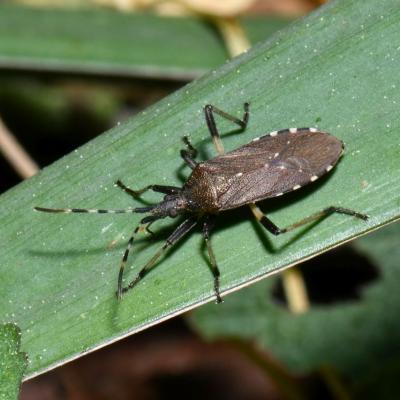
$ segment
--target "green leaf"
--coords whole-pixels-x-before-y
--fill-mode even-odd
[[[29,377],[214,299],[212,279],[200,232],[191,235],[172,250],[144,280],[119,303],[115,298],[116,282],[120,260],[130,234],[141,216],[119,215],[51,215],[31,211],[33,206],[122,208],[132,206],[132,200],[112,185],[118,178],[136,189],[152,183],[180,185],[190,172],[179,157],[182,135],[189,134],[202,159],[215,155],[203,116],[203,105],[212,103],[238,116],[242,114],[243,101],[251,101],[250,125],[244,134],[224,135],[226,149],[232,149],[265,132],[292,126],[318,126],[345,140],[347,152],[337,167],[327,178],[299,192],[262,204],[265,211],[281,227],[333,203],[368,213],[371,217],[368,223],[344,216],[334,215],[313,227],[272,239],[253,221],[247,208],[222,214],[212,239],[221,274],[222,291],[226,294],[399,218],[400,150],[398,140],[400,95],[398,91],[400,51],[398,44],[400,12],[396,1],[346,1],[331,3],[239,57],[158,103],[138,116],[120,125],[60,160],[37,176],[0,196],[1,243],[0,264],[0,306],[5,320],[17,322],[23,333],[22,347],[30,356]],[[136,269],[153,254],[177,222],[165,220],[152,226],[157,235],[153,238],[144,237],[138,241],[131,261]],[[234,129],[227,122],[219,121],[220,131],[225,132]],[[143,197],[152,203],[160,199],[159,195],[150,193]],[[126,278],[133,278],[134,272],[128,269]]]
[[[129,14],[103,9],[87,9],[71,10],[18,7],[2,4],[0,8],[0,68],[11,68],[47,71],[71,72],[125,76],[142,76],[185,80],[197,78],[209,70],[223,63],[228,57],[224,44],[211,26],[200,19],[192,18],[166,18],[144,14]],[[262,40],[288,23],[288,19],[270,18],[252,18],[244,20],[245,29],[253,42]]]
[[[0,400],[6,400],[17,399],[18,397],[21,381],[27,365],[27,359],[26,354],[19,351],[21,339],[20,337],[21,333],[20,329],[15,324],[5,324],[0,326]]]

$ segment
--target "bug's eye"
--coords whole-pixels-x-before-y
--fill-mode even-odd
[[[175,209],[171,209],[170,211],[169,209],[169,216],[172,217],[172,218],[177,216],[177,211]]]

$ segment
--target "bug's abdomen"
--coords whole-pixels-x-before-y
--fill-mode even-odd
[[[258,138],[243,146],[226,154],[207,161],[204,165],[211,181],[221,180],[225,182],[222,188],[216,185],[216,203],[220,210],[235,208],[242,205],[281,195],[300,188],[314,181],[331,170],[338,160],[343,150],[343,143],[335,137],[327,133],[317,131],[311,128],[294,129],[277,132]]]

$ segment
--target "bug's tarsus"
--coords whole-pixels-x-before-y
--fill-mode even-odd
[[[207,216],[203,224],[203,235],[207,248],[209,258],[211,266],[211,270],[214,277],[214,290],[216,298],[217,303],[221,303],[222,299],[220,293],[220,272],[216,260],[212,247],[210,239],[210,233],[214,226],[215,222],[215,216]]]
[[[340,207],[335,206],[331,206],[323,210],[324,215],[329,215],[333,213],[338,213],[356,217],[365,221],[369,220],[369,216],[366,214],[360,213],[351,209]]]
[[[143,193],[151,188],[151,185],[147,186],[144,188],[140,190],[134,190],[126,186],[122,181],[118,179],[115,183],[116,186],[120,188],[126,193],[130,195],[135,198],[139,196]]]
[[[152,268],[156,263],[159,258],[172,246],[186,235],[197,223],[198,219],[194,217],[189,217],[178,226],[173,232],[166,240],[164,244],[153,256],[144,266],[138,273],[134,279],[126,286],[122,288],[123,273],[127,258],[129,254],[128,248],[132,247],[128,243],[128,247],[124,255],[119,274],[117,297],[120,299],[124,293],[133,288]],[[134,230],[139,230],[140,224],[139,227]]]
[[[197,156],[198,152],[192,145],[188,136],[183,136],[182,140],[186,146],[186,149],[181,149],[180,154],[183,159],[188,166],[192,169],[194,169],[198,164],[195,160],[196,155]]]
[[[205,116],[206,122],[214,144],[219,154],[224,154],[224,148],[217,127],[214,116],[214,112],[215,113],[228,120],[236,124],[243,130],[246,128],[249,120],[249,103],[245,101],[244,106],[244,113],[242,119],[237,118],[214,106],[209,104],[204,107]]]

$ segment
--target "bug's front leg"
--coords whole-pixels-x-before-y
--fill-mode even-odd
[[[341,207],[333,206],[328,207],[322,210],[300,220],[284,228],[280,228],[269,219],[264,214],[259,208],[256,204],[251,204],[250,208],[253,214],[260,223],[270,232],[275,235],[277,235],[291,231],[311,222],[319,220],[324,218],[334,213],[337,213],[352,216],[361,219],[365,221],[368,219],[368,215],[360,213],[356,211],[349,209]]]
[[[123,184],[121,180],[118,180],[114,183],[125,192],[135,198],[139,197],[140,195],[149,190],[156,192],[167,194],[176,194],[180,192],[181,192],[181,188],[172,186],[158,185],[149,185],[141,189],[135,190],[132,189]]]

